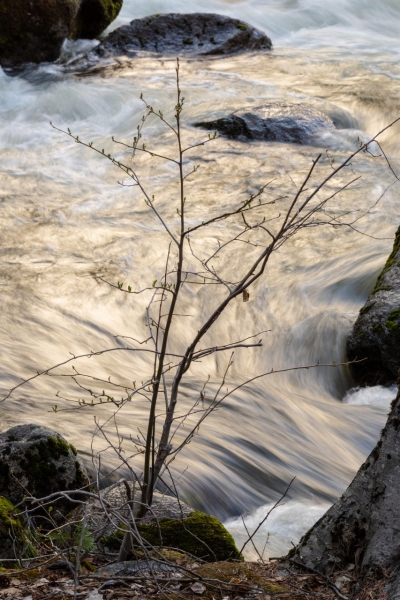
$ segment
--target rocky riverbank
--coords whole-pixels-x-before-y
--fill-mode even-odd
[[[131,520],[131,515],[140,499],[140,489],[132,483],[122,480],[104,489],[96,491],[75,448],[56,432],[38,425],[20,425],[0,434],[0,559],[24,558],[41,552],[41,547],[53,530],[61,531],[71,544],[75,544],[76,524],[80,523],[93,543],[92,551],[96,550],[100,556],[113,555],[118,556],[125,530]],[[215,517],[193,509],[177,498],[155,491],[153,503],[145,518],[136,522],[138,538],[135,546],[140,547],[140,540],[150,548],[161,546],[183,551],[207,561],[240,559],[240,554],[231,535]],[[41,534],[38,539],[34,532],[40,530]],[[59,549],[61,553],[65,539]]]
[[[400,227],[396,234],[392,251],[383,269],[378,277],[374,287],[365,304],[361,309],[348,341],[348,357],[350,361],[355,361],[351,368],[358,383],[362,385],[372,385],[393,383],[397,380],[400,367]]]

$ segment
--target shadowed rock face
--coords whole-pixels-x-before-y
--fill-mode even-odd
[[[163,14],[134,20],[129,24],[121,27],[110,33],[104,41],[95,49],[100,56],[133,56],[139,51],[148,51],[166,55],[182,55],[186,56],[205,55],[220,55],[250,50],[271,49],[272,45],[271,41],[264,33],[241,21],[216,14],[196,13],[192,14]]]
[[[363,385],[372,385],[389,383],[396,381],[400,365],[400,227],[396,234],[393,250],[376,282],[375,287],[364,306],[361,310],[348,341],[348,360],[366,359],[362,362],[352,365],[352,372],[359,383]]]
[[[0,494],[16,505],[28,494],[40,498],[59,491],[78,489],[90,483],[84,467],[74,447],[69,444],[57,433],[45,427],[31,424],[14,427],[0,434]],[[56,503],[56,509],[64,515],[76,506],[68,501]]]
[[[27,2],[23,0],[0,0],[0,65],[4,67],[12,67],[31,62],[53,61],[58,58],[64,39],[68,37],[70,30],[70,25],[77,12],[79,5],[79,0],[36,0],[32,2]]]
[[[81,0],[78,12],[72,24],[70,36],[73,39],[93,39],[99,36],[118,15],[122,6],[122,0]]]
[[[331,130],[335,129],[334,123],[328,116],[309,105],[304,104],[274,103],[237,111],[227,116],[215,120],[196,123],[195,126],[218,132],[230,138],[239,138],[301,144],[307,144],[312,143],[313,135],[322,130]]]
[[[69,37],[75,39],[81,38],[92,39],[100,35],[117,16],[122,6],[122,0],[38,0],[28,3],[23,0],[0,0],[0,65],[5,68],[15,68],[26,63],[52,62],[58,59],[64,40]]]

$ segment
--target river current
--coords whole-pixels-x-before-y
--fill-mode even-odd
[[[174,104],[174,60],[143,56],[85,77],[71,72],[67,66],[94,43],[83,41],[66,45],[61,63],[36,66],[13,78],[0,71],[0,290],[0,376],[3,393],[23,379],[72,355],[117,345],[115,335],[145,337],[145,298],[124,295],[93,278],[99,273],[112,282],[124,281],[137,288],[159,278],[165,249],[165,234],[134,190],[118,185],[119,173],[112,165],[51,128],[49,121],[111,151],[111,136],[128,141],[143,112],[140,93],[171,118]],[[400,115],[399,4],[397,0],[238,0],[207,0],[203,2],[124,0],[123,10],[110,30],[132,19],[160,12],[219,12],[245,21],[265,31],[273,40],[273,52],[225,57],[181,60],[181,86],[185,94],[184,134],[191,143],[202,135],[191,123],[247,106],[277,101],[308,102],[335,118],[341,127],[317,141],[316,147],[234,141],[221,138],[207,149],[192,155],[201,168],[189,186],[194,218],[206,215],[218,204],[226,208],[272,178],[275,192],[292,194],[317,154],[327,150],[336,163]],[[204,424],[194,440],[173,464],[181,496],[194,506],[220,517],[239,541],[245,538],[241,514],[250,528],[257,524],[296,476],[283,506],[273,512],[256,538],[261,549],[270,533],[264,556],[285,552],[343,491],[376,442],[396,389],[375,388],[356,391],[348,369],[341,366],[278,374],[256,381],[232,395]],[[269,329],[262,348],[236,352],[229,384],[268,370],[346,360],[345,340],[390,251],[400,218],[399,189],[394,185],[357,225],[364,235],[348,229],[309,228],[284,246],[274,257],[264,280],[252,292],[248,303],[239,302],[218,322],[209,339],[210,345]],[[79,449],[89,465],[95,414],[104,421],[110,407],[53,413],[52,406],[66,407],[68,402],[54,396],[78,397],[69,380],[42,377],[19,389],[1,406],[1,429],[22,423],[40,423],[56,429]],[[353,167],[363,178],[349,191],[334,200],[338,209],[364,213],[394,180],[383,161],[363,154]],[[139,382],[149,363],[147,358],[113,353],[96,362],[95,372]],[[173,222],[175,188],[169,167],[155,168],[144,162],[143,174],[158,199],[160,210]],[[225,369],[227,360],[219,356],[198,365],[188,377],[182,404],[196,394],[205,376],[217,383]],[[118,424],[126,440],[145,424],[146,402],[127,407]],[[400,171],[399,125],[381,136],[394,170]],[[209,306],[202,294],[186,290],[181,309],[196,316],[207,313]],[[146,136],[160,150],[169,147],[164,128],[152,119]],[[178,349],[187,336],[190,325],[182,318],[173,335]],[[239,269],[246,256],[246,246],[231,256],[231,267]],[[111,451],[104,453],[103,463],[109,471],[119,464]],[[92,359],[79,365],[84,373],[94,364]],[[221,224],[221,238],[235,230]],[[205,238],[204,248],[216,241]]]

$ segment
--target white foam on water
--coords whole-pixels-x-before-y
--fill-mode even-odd
[[[397,394],[397,386],[393,385],[389,387],[379,386],[365,387],[362,388],[358,387],[353,388],[347,392],[342,401],[346,404],[357,405],[361,406],[366,405],[378,407],[385,409],[390,409],[390,404]]]
[[[273,510],[265,522],[253,538],[254,545],[265,560],[272,556],[282,556],[294,545],[298,543],[300,539],[310,528],[328,509],[331,505],[327,503],[316,503],[312,501],[289,500],[283,503]],[[248,534],[243,524],[242,517],[227,520],[224,524],[233,536],[238,548],[241,548],[248,538]],[[275,504],[271,503],[258,508],[244,519],[248,531],[251,535]],[[244,555],[247,560],[256,560],[260,557],[250,541],[244,549]]]

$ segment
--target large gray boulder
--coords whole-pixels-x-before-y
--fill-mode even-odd
[[[348,357],[350,361],[365,359],[352,365],[352,370],[355,377],[361,385],[387,384],[396,381],[400,367],[400,227],[396,234],[393,250],[377,280],[374,288],[360,312],[348,341]]]
[[[159,54],[176,56],[181,55],[187,56],[202,55],[221,55],[250,50],[271,49],[272,45],[271,40],[262,32],[239,20],[215,14],[199,13],[191,14],[162,14],[134,20],[129,24],[120,27],[111,33],[107,37],[95,50],[100,56],[134,56],[140,51],[147,51]]]
[[[89,484],[89,479],[82,461],[77,455],[77,450],[56,432],[43,426],[28,424],[14,427],[0,434],[0,494],[14,504],[21,502],[25,496],[30,495],[37,498],[41,498],[58,491],[79,489]],[[65,514],[70,511],[75,505],[65,500],[55,503],[58,513]]]
[[[334,130],[335,126],[331,118],[312,106],[305,104],[286,103],[279,102],[241,110],[221,118],[196,123],[195,126],[218,132],[230,138],[246,139],[301,144],[311,144],[314,135],[323,130]]]

